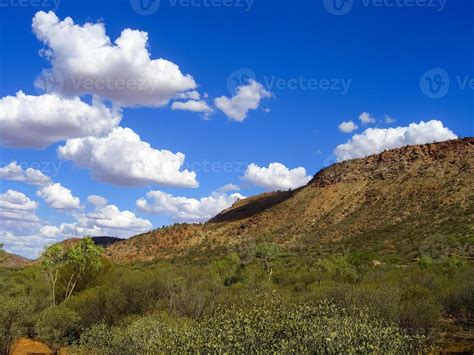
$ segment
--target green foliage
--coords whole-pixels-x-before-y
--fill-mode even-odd
[[[400,332],[395,326],[373,319],[363,312],[354,309],[348,310],[339,308],[326,302],[291,305],[285,304],[278,300],[273,299],[262,303],[248,304],[244,306],[238,306],[219,308],[200,322],[192,322],[182,319],[171,319],[161,314],[144,317],[124,327],[109,328],[101,324],[84,333],[81,339],[82,350],[104,354],[171,353],[236,353],[240,354],[255,353],[310,353],[401,353],[427,351],[429,347],[426,338],[406,335]]]
[[[65,284],[64,299],[67,300],[71,297],[79,282],[83,281],[94,272],[101,269],[103,266],[102,256],[103,248],[96,245],[90,237],[85,237],[71,247],[67,248],[59,244],[52,245],[45,250],[41,256],[41,265],[47,277],[50,293],[51,307],[57,305],[57,289],[58,281],[65,279]]]
[[[238,273],[240,268],[240,263],[241,263],[239,255],[236,253],[232,253],[227,256],[211,263],[210,268],[211,273],[215,273],[219,279],[223,284],[227,286],[236,282],[238,277]]]
[[[3,249],[3,245],[4,244],[0,243],[0,263],[4,261],[6,257],[6,254],[4,250]]]
[[[79,317],[77,313],[61,305],[60,306],[50,307],[46,309],[40,314],[36,323],[36,328],[39,338],[48,344],[57,348],[71,344],[78,336],[79,332]]]
[[[418,263],[421,268],[426,269],[433,264],[433,260],[430,256],[426,255],[423,255],[418,259]]]
[[[180,316],[188,317],[194,319],[200,319],[213,308],[220,292],[223,286],[220,282],[213,278],[209,278],[206,274],[195,271],[188,274],[188,275],[172,279],[168,286],[169,311],[173,314]]]
[[[255,257],[260,260],[262,264],[264,269],[268,275],[269,281],[273,273],[273,261],[281,254],[281,250],[277,245],[271,244],[260,244],[255,249]]]
[[[349,257],[349,262],[355,270],[356,274],[356,281],[359,283],[368,270],[372,267],[375,256],[375,252],[365,251],[357,251],[352,253]]]
[[[428,334],[432,343],[445,331],[441,320],[444,315],[467,327],[472,320],[474,305],[474,268],[469,260],[455,256],[436,258],[421,268],[418,261],[407,264],[377,257],[370,252],[348,252],[340,249],[325,257],[278,251],[274,253],[263,247],[258,256],[243,262],[235,252],[205,263],[187,260],[178,260],[116,265],[95,256],[91,258],[73,257],[74,263],[68,261],[68,249],[58,249],[47,260],[57,260],[56,264],[43,263],[22,269],[10,270],[0,269],[0,299],[8,300],[0,304],[0,316],[11,314],[4,326],[2,346],[19,336],[39,337],[54,348],[82,341],[81,353],[94,353],[91,348],[96,347],[98,353],[221,352],[349,352],[353,351],[370,352],[408,352],[412,349],[425,349],[427,338],[417,336]],[[44,276],[46,270],[59,271],[56,287],[58,305],[53,308],[48,300],[49,289]],[[69,278],[76,272],[81,275],[71,296],[65,299]],[[270,278],[263,258],[267,258],[274,271]],[[80,260],[97,260],[98,264],[92,262]],[[382,260],[375,265],[374,259]]]
[[[26,297],[5,297],[0,295],[0,354],[8,354],[9,350],[15,339],[28,333],[29,320],[32,314],[32,309]]]
[[[436,329],[439,319],[441,315],[440,310],[440,306],[430,290],[420,285],[411,285],[402,293],[399,313],[400,321],[400,325],[405,329],[412,334],[432,334]]]
[[[320,260],[315,263],[315,267],[319,270],[331,276],[332,280],[340,282],[344,281],[349,282],[354,282],[357,278],[357,271],[351,264],[347,258],[343,256],[332,256]]]
[[[66,251],[64,260],[65,264],[64,267],[69,275],[66,289],[65,298],[66,300],[70,298],[79,282],[95,271],[100,270],[103,266],[102,258],[103,248],[96,245],[90,237],[86,237]]]
[[[60,274],[60,270],[64,264],[66,255],[65,250],[63,246],[59,244],[55,244],[45,249],[45,250],[41,256],[41,266],[44,271],[46,275],[50,292],[50,302],[53,308],[56,304],[56,287],[58,279]]]

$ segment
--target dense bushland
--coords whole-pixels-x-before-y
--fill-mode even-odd
[[[454,321],[457,326],[471,329],[474,316],[474,269],[471,262],[457,257],[423,257],[407,265],[363,251],[323,257],[286,252],[270,245],[258,245],[255,250],[197,262],[182,260],[117,265],[97,258],[97,250],[84,243],[72,253],[68,250],[59,252],[61,262],[55,284],[55,300],[52,304],[50,274],[45,262],[22,269],[0,271],[0,352],[6,353],[14,340],[22,335],[37,338],[57,349],[66,346],[78,352],[116,353],[197,352],[229,352],[233,353],[268,352],[409,352],[425,351],[438,344],[443,325],[440,321],[447,318]],[[77,280],[71,292],[71,280]]]

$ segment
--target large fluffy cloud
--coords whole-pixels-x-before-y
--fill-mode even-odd
[[[227,194],[224,190],[228,189],[227,188],[214,192],[210,196],[199,199],[181,197],[177,197],[170,194],[159,191],[151,191],[147,193],[146,198],[137,199],[137,206],[140,211],[152,214],[162,214],[171,217],[173,221],[184,222],[203,222],[213,217],[225,209],[230,207],[235,202],[240,199],[245,197],[238,193],[231,194]]]
[[[165,59],[152,59],[148,47],[148,33],[136,30],[124,29],[121,34],[113,43],[106,33],[104,23],[87,23],[81,26],[74,23],[73,19],[67,17],[62,21],[51,11],[47,13],[40,11],[34,16],[32,25],[33,31],[36,35],[46,46],[42,53],[51,61],[54,75],[60,77],[54,79],[58,82],[53,89],[69,95],[80,95],[89,93],[110,99],[122,106],[133,106],[137,105],[155,107],[164,105],[172,98],[176,97],[181,93],[194,89],[197,85],[191,76],[182,74],[179,67],[175,64]],[[39,86],[50,78],[51,74],[47,70],[37,84]]]
[[[117,206],[107,204],[107,200],[100,196],[95,195],[89,196],[88,201],[94,206],[93,210],[88,212],[78,211],[71,211],[71,216],[75,222],[52,225],[40,221],[36,214],[38,204],[19,191],[9,190],[3,194],[0,194],[0,243],[5,244],[5,249],[10,252],[35,259],[46,246],[68,238],[81,237],[86,235],[97,236],[111,236],[128,237],[148,231],[153,227],[148,220],[140,218],[130,211],[121,211]]]
[[[0,179],[22,182],[29,184],[40,186],[46,186],[51,183],[51,179],[40,171],[36,169],[30,168],[24,169],[15,161],[3,167],[0,167]]]
[[[0,100],[0,144],[10,147],[20,147],[43,148],[53,143],[71,138],[102,135],[110,131],[120,123],[121,117],[120,113],[110,109],[103,105],[98,103],[90,105],[82,101],[78,98],[70,99],[63,98],[54,94],[47,94],[39,96],[26,95],[21,91],[14,96],[6,96]]]
[[[116,205],[98,205],[94,211],[77,217],[78,226],[90,231],[88,234],[97,235],[103,235],[125,237],[129,237],[135,234],[146,232],[152,229],[152,224],[147,220],[138,217],[132,212],[127,210],[121,211]]]
[[[175,153],[165,150],[156,150],[147,143],[142,141],[138,135],[130,129],[118,127],[108,135],[100,138],[92,137],[68,140],[65,145],[58,149],[59,156],[64,159],[72,160],[78,166],[90,169],[94,177],[99,180],[123,186],[142,186],[152,184],[156,184],[181,187],[197,187],[196,174],[187,170],[180,170],[184,162],[185,156],[181,153]]]
[[[386,150],[414,144],[422,144],[453,139],[458,138],[453,132],[443,125],[442,121],[432,120],[428,122],[412,123],[407,127],[400,127],[383,129],[375,128],[369,128],[362,133],[354,135],[347,143],[337,146],[334,152],[338,161],[342,161],[350,159],[359,158],[382,152]]]
[[[32,200],[23,193],[11,189],[0,195],[0,231],[15,234],[27,234],[32,232],[39,224],[39,220],[35,213],[38,207],[38,203]]]
[[[49,237],[54,237],[61,236],[65,238],[76,236],[108,236],[129,237],[139,233],[143,233],[152,229],[152,224],[148,220],[137,217],[133,212],[127,210],[121,211],[116,205],[107,204],[107,200],[104,197],[96,195],[90,195],[87,200],[94,207],[93,211],[76,213],[73,214],[75,221],[74,223],[63,223],[58,226],[45,226],[41,229],[41,233]]]
[[[17,254],[30,259],[36,259],[44,249],[46,247],[50,245],[58,242],[62,240],[57,238],[57,236],[50,237],[46,235],[40,233],[34,234],[14,234],[5,230],[4,232],[0,232],[0,243],[4,244],[5,250],[11,253]]]
[[[32,200],[21,192],[13,190],[8,190],[0,196],[0,243],[4,244],[6,251],[31,258],[36,258],[45,245],[50,244],[58,240],[46,238],[40,233],[41,227],[41,223],[36,214],[38,203]]]
[[[260,167],[255,164],[251,164],[248,166],[242,179],[256,186],[262,187],[268,190],[285,190],[299,187],[306,184],[310,181],[311,177],[306,174],[306,170],[302,167],[291,169],[280,163],[270,163],[268,167]]]
[[[59,183],[55,183],[45,187],[37,191],[37,195],[43,198],[49,206],[55,209],[62,210],[73,210],[80,209],[81,207],[79,198],[73,196],[71,190],[64,187]]]
[[[248,110],[254,110],[258,108],[261,100],[272,96],[272,94],[265,89],[262,84],[259,83],[251,79],[247,85],[240,86],[237,90],[237,94],[231,98],[223,96],[215,99],[214,103],[217,108],[222,111],[232,120],[242,122],[247,116]]]

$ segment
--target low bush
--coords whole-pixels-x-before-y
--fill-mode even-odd
[[[36,328],[39,339],[56,348],[72,344],[78,337],[80,333],[79,324],[79,317],[76,312],[73,311],[64,306],[60,305],[61,306],[50,307],[44,310],[38,317]]]

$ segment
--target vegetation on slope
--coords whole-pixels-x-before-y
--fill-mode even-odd
[[[448,244],[449,253],[466,252],[474,237],[474,198],[472,186],[474,186],[474,137],[465,139],[394,149],[377,155],[336,164],[319,172],[307,186],[291,191],[267,193],[237,202],[234,206],[202,225],[180,224],[156,230],[113,245],[107,249],[107,254],[115,261],[139,260],[148,261],[157,258],[172,258],[182,256],[199,258],[203,255],[221,255],[263,242],[275,243],[287,250],[296,249],[318,253],[335,248],[345,248],[348,252],[367,247],[379,254],[403,258],[405,262],[421,257],[422,251],[435,239],[441,243],[443,248]]]
[[[15,338],[25,336],[43,341],[55,349],[66,346],[70,351],[84,353],[224,352],[240,353],[257,352],[372,352],[427,352],[439,347],[447,351],[474,351],[473,179],[474,139],[467,139],[428,145],[408,147],[332,166],[318,173],[308,185],[295,191],[270,193],[242,201],[204,225],[175,225],[110,245],[104,254],[87,239],[62,244],[46,251],[40,262],[21,269],[0,269],[0,352],[7,353]],[[52,288],[51,276],[57,277]]]

